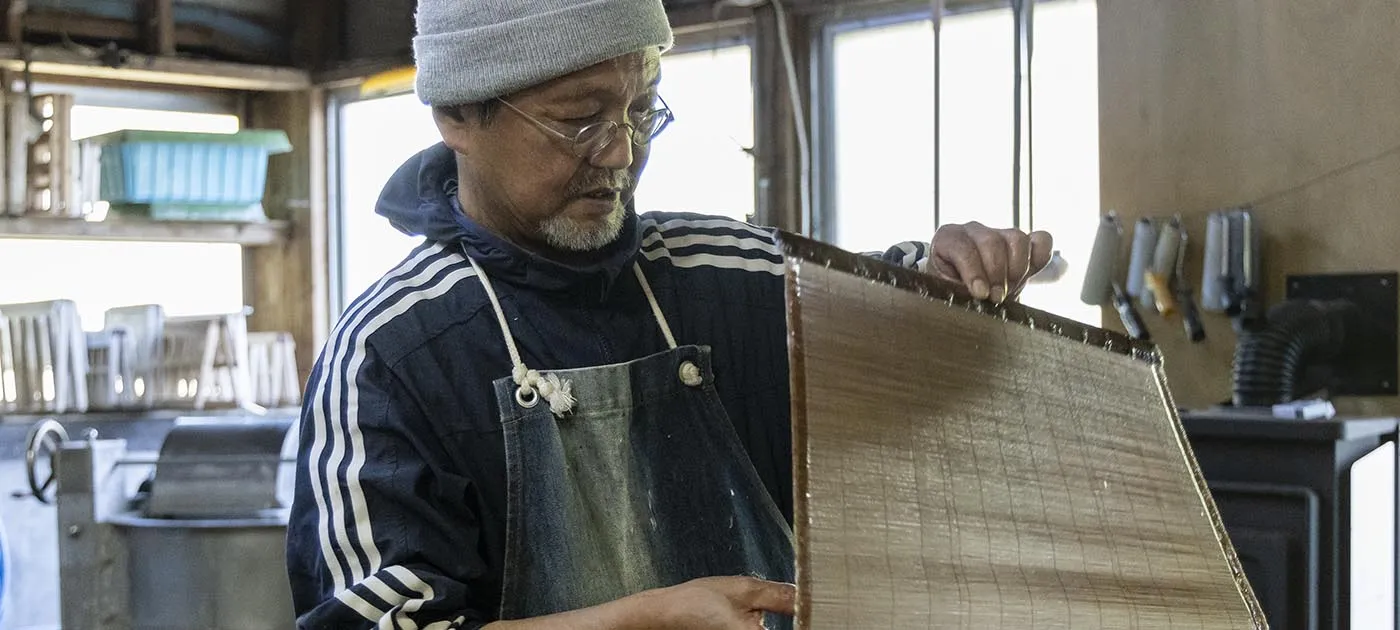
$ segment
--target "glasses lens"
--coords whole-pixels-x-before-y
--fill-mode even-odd
[[[658,110],[649,113],[639,121],[633,131],[633,142],[639,146],[647,144],[664,130],[670,121],[670,112],[666,110]]]
[[[607,121],[590,125],[580,130],[575,139],[574,148],[579,157],[591,157],[603,151],[617,135],[618,125],[611,121]]]

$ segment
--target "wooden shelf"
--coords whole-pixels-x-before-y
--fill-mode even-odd
[[[40,217],[0,217],[0,238],[132,241],[201,242],[235,243],[246,246],[262,246],[282,244],[287,237],[288,223],[281,221],[256,223],[152,221],[114,218],[99,222],[93,222],[77,219],[59,219]]]
[[[138,83],[255,91],[293,91],[311,87],[311,74],[301,69],[149,55],[125,51],[123,63],[115,68],[89,55],[62,47],[46,46],[32,49],[30,69],[34,75],[113,80]],[[20,50],[14,44],[0,44],[0,68],[17,72],[23,71],[25,64]]]

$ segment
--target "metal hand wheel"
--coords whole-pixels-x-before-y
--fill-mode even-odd
[[[60,423],[52,419],[46,419],[37,423],[30,429],[26,442],[25,457],[28,483],[33,496],[42,503],[49,504],[53,503],[53,497],[46,495],[56,481],[57,462],[55,455],[61,444],[69,439],[66,431]],[[49,458],[49,469],[47,477],[40,484],[38,466],[38,462],[41,452]]]

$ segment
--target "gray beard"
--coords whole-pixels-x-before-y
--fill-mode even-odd
[[[626,214],[625,207],[620,203],[602,221],[585,223],[568,216],[555,216],[540,222],[539,229],[542,237],[549,246],[558,250],[573,252],[589,252],[601,249],[614,242],[620,234]]]

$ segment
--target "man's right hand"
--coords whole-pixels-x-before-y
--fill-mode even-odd
[[[761,630],[764,613],[775,613],[790,616],[794,614],[796,593],[794,585],[765,581],[750,577],[713,577],[699,579],[668,588],[642,593],[639,597],[655,599],[649,604],[658,616],[653,624],[640,627],[648,628],[668,628],[692,630]]]
[[[486,630],[695,630],[761,630],[764,613],[792,616],[795,612],[796,591],[794,585],[761,580],[750,577],[712,577],[698,579],[675,586],[647,591],[591,608],[533,619],[494,623],[486,626]]]

